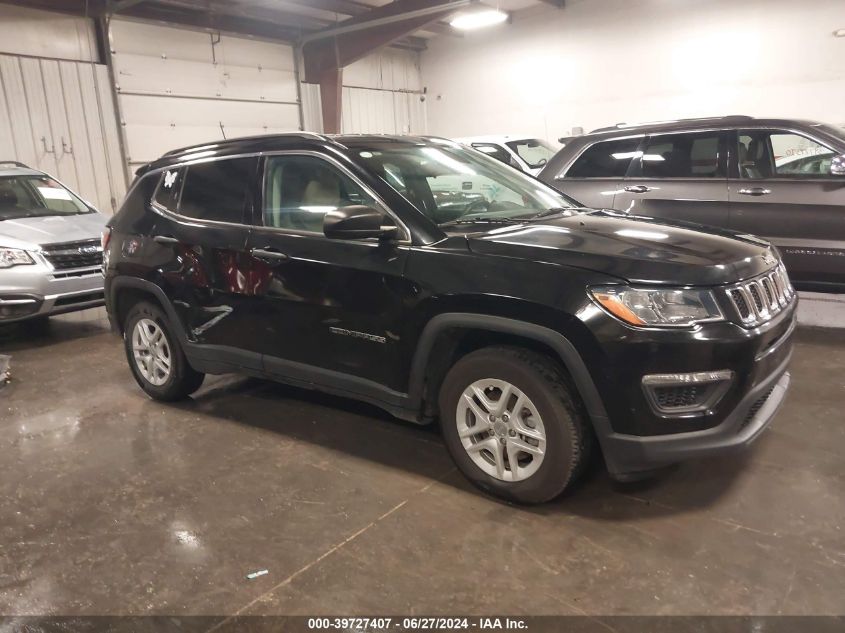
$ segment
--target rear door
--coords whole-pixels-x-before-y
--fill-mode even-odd
[[[836,152],[825,144],[802,133],[783,129],[739,130],[734,138],[736,156],[729,181],[731,208],[730,224],[733,229],[758,235],[771,241],[780,249],[791,278],[805,287],[845,288],[845,177],[830,175],[830,163]]]
[[[629,211],[634,214],[673,220],[680,220],[725,228],[729,225],[729,205],[726,172],[727,168],[726,133],[721,131],[651,134],[634,160],[614,203],[616,209]]]
[[[190,340],[216,348],[216,359],[233,361],[247,346],[245,336],[250,324],[249,296],[250,258],[246,252],[249,227],[246,223],[253,200],[258,161],[255,157],[212,160],[164,170],[152,202],[155,211],[151,243],[146,246],[145,259],[154,263]],[[257,369],[260,365],[259,356],[236,361]]]
[[[600,141],[585,148],[570,165],[564,165],[560,173],[554,175],[550,181],[543,172],[544,180],[562,192],[589,207],[604,208],[619,208],[615,200],[632,160],[639,155],[639,150],[644,136],[636,136],[613,140]]]

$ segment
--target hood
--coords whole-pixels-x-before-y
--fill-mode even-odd
[[[628,216],[608,211],[596,211],[498,227],[481,233],[467,234],[470,249],[477,253],[529,259],[600,272],[637,284],[684,286],[689,285],[719,285],[737,282],[762,273],[775,265],[777,258],[769,242],[750,236],[741,236],[729,231]]]
[[[78,241],[95,238],[99,239],[107,221],[106,216],[96,212],[88,214],[34,217],[4,220],[0,221],[0,246],[20,247],[22,248],[40,246],[53,243]]]

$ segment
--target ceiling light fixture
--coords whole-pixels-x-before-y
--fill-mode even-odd
[[[464,30],[473,30],[491,26],[502,23],[508,20],[508,14],[497,9],[487,7],[483,7],[479,10],[475,10],[470,12],[462,12],[457,14],[450,22],[451,26],[457,29]]]
[[[844,37],[845,37],[845,29],[839,29],[833,32],[834,36],[839,38]]]

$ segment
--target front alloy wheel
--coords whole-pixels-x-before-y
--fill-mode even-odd
[[[568,379],[554,358],[523,348],[507,346],[491,346],[468,354],[456,362],[444,378],[439,395],[440,425],[445,444],[457,466],[472,483],[491,494],[520,503],[540,503],[554,498],[566,489],[584,469],[590,452],[591,432],[576,393],[569,385]]]
[[[528,478],[535,474],[542,464],[546,449],[546,436],[542,419],[534,403],[521,390],[505,380],[485,379],[474,382],[465,389],[458,403],[456,418],[458,435],[464,448],[471,459],[481,470],[501,481],[515,482]]]

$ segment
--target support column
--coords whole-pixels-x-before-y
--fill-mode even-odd
[[[319,78],[322,116],[323,120],[323,131],[327,134],[339,134],[341,130],[342,86],[342,69],[335,67],[321,70]]]

